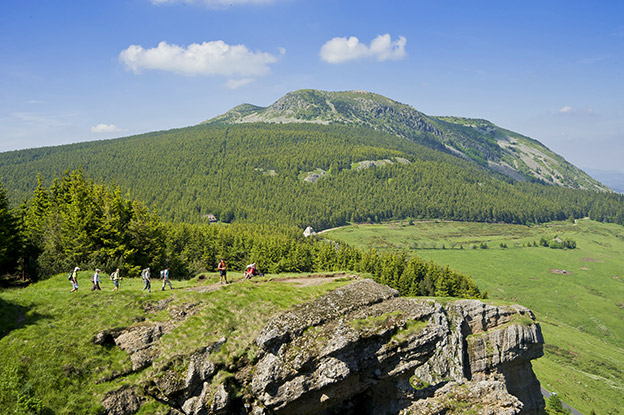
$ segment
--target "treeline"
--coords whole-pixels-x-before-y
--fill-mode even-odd
[[[370,274],[377,281],[397,289],[401,295],[440,296],[454,296],[474,298],[485,298],[471,279],[450,269],[405,253],[378,253],[375,249],[364,251],[344,244],[315,237],[304,238],[300,229],[274,225],[235,224],[226,226],[220,225],[204,225],[172,224],[170,230],[167,251],[174,254],[169,258],[176,270],[187,269],[188,276],[207,271],[216,271],[218,258],[224,258],[230,269],[242,271],[249,262],[255,262],[261,271],[271,273],[292,272],[339,271],[346,270]]]
[[[120,267],[128,274],[138,274],[141,266],[161,262],[162,250],[165,240],[165,234],[159,218],[143,204],[124,197],[119,189],[96,183],[84,177],[84,172],[79,169],[54,180],[48,188],[40,180],[32,197],[21,204],[14,214],[17,225],[16,238],[20,241],[16,271],[24,278],[36,279],[41,276],[72,270],[76,266],[89,269],[101,268],[108,270]]]
[[[158,270],[170,265],[172,278],[189,278],[203,272],[215,272],[219,258],[224,258],[233,272],[244,269],[246,264],[254,261],[261,271],[271,273],[346,270],[371,274],[378,281],[398,289],[403,295],[427,295],[481,298],[482,294],[470,278],[416,257],[408,257],[404,254],[380,254],[375,251],[362,251],[343,244],[312,237],[305,238],[300,229],[291,226],[241,223],[213,225],[201,224],[166,223],[141,203],[124,198],[119,188],[113,188],[86,178],[81,169],[64,174],[47,187],[40,182],[32,197],[14,211],[7,210],[6,196],[0,198],[0,228],[5,236],[12,236],[0,242],[0,251],[3,268],[0,275],[13,274],[34,280],[39,277],[68,271],[78,266],[84,269],[100,268],[109,273],[119,267],[125,276],[138,276],[141,268],[148,266]],[[0,197],[5,194],[0,186]]]
[[[231,126],[204,125],[113,140],[20,151],[0,154],[0,176],[9,190],[10,200],[15,204],[27,197],[37,185],[35,178],[39,172],[46,183],[63,173],[61,169],[82,167],[87,175],[119,186],[144,202],[165,220],[177,222],[202,223],[212,213],[222,222],[282,223],[300,227],[313,226],[316,230],[357,222],[377,222],[390,219],[440,218],[449,220],[527,224],[586,217],[601,221],[624,223],[624,196],[531,183],[517,183],[454,156],[419,145],[409,140],[368,129],[334,125],[247,124]],[[395,160],[393,165],[359,170],[350,168],[355,162],[381,159]],[[328,174],[315,183],[304,182],[305,173],[318,168],[325,170]],[[408,160],[409,164],[398,162],[395,157]]]

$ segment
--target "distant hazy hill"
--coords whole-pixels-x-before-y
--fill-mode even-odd
[[[434,117],[425,115],[411,107],[380,95],[363,91],[332,92],[313,90],[298,90],[287,94],[268,107],[261,107],[248,104],[239,105],[226,113],[204,122],[230,124],[263,122],[272,123],[293,123],[338,124],[367,127],[406,138],[434,149],[445,151],[520,181],[537,181],[567,187],[605,191],[609,189],[535,140],[501,128],[485,120],[456,117]]]
[[[619,171],[608,171],[597,169],[585,169],[590,175],[613,190],[619,193],[624,193],[624,173]]]

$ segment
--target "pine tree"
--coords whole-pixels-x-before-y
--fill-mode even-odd
[[[17,257],[18,253],[17,248],[19,239],[18,226],[15,218],[9,209],[9,205],[6,193],[1,183],[0,186],[0,276],[7,274],[12,273],[17,265]]]

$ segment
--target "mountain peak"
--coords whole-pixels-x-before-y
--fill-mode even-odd
[[[411,107],[375,93],[359,90],[334,92],[308,89],[301,89],[289,92],[267,107],[256,107],[252,112],[249,106],[245,106],[244,111],[238,106],[222,115],[209,120],[203,123],[224,123],[229,124],[263,122],[270,123],[289,123],[342,124],[373,128],[377,130],[401,136],[407,132],[400,130],[411,129],[423,133],[442,134],[427,119],[425,115]]]
[[[292,123],[337,124],[368,128],[406,138],[433,149],[445,152],[476,163],[485,168],[518,181],[534,181],[567,187],[605,191],[609,189],[534,139],[501,128],[486,120],[465,118],[453,116],[438,117],[428,116],[410,106],[375,93],[359,90],[333,92],[310,89],[301,89],[289,92],[267,107],[242,104],[219,116],[204,122],[209,124],[270,123]]]

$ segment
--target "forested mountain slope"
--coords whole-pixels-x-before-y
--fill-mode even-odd
[[[273,123],[294,123],[341,124],[367,127],[409,139],[434,149],[443,151],[471,161],[519,181],[537,181],[566,187],[605,191],[609,189],[535,140],[501,128],[485,120],[456,117],[430,117],[409,106],[377,94],[361,91],[332,92],[313,90],[298,90],[287,94],[268,107],[264,108],[248,104],[239,105],[226,113],[205,122],[230,124],[264,122]]]
[[[399,136],[364,127],[310,124],[261,124],[228,125],[208,124],[111,140],[0,153],[0,178],[13,205],[30,196],[37,185],[37,174],[42,176],[44,185],[67,170],[82,166],[86,176],[117,185],[159,212],[164,219],[192,222],[207,221],[208,214],[213,214],[221,221],[277,222],[320,229],[344,224],[350,221],[375,221],[393,218],[438,218],[492,222],[531,223],[587,216],[600,220],[624,223],[624,197],[613,193],[593,192],[534,183],[516,182],[461,158],[435,150]]]

